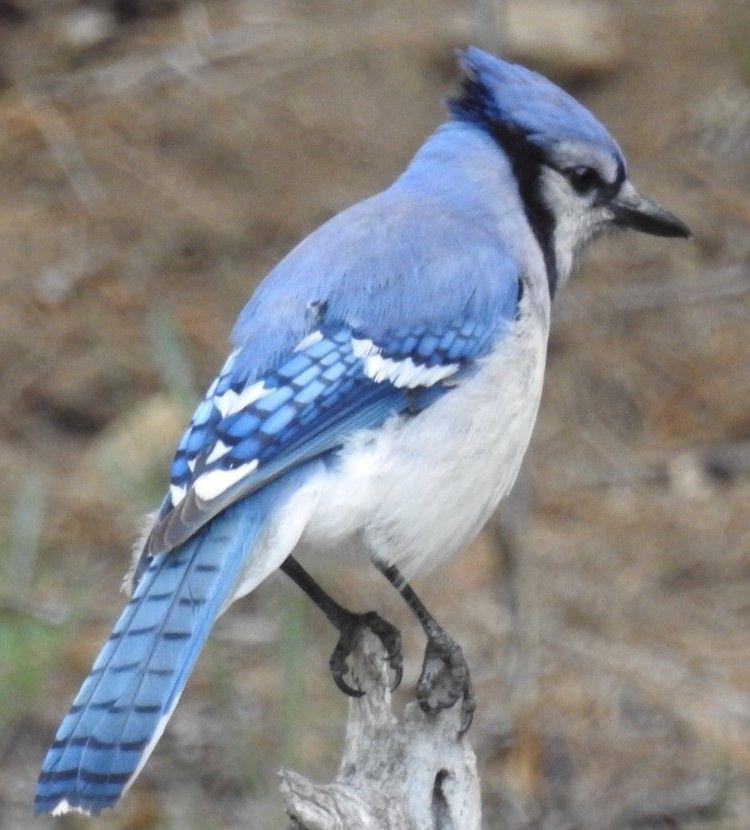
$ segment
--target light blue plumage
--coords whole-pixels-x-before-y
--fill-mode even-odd
[[[567,279],[581,245],[613,224],[668,236],[688,234],[677,218],[635,193],[620,148],[590,112],[543,77],[471,48],[460,57],[466,76],[461,95],[450,103],[452,118],[435,131],[392,187],[336,216],[299,244],[264,280],[241,313],[232,334],[233,351],[198,406],[178,446],[170,472],[170,488],[143,545],[133,577],[133,595],[62,724],[43,763],[35,804],[37,812],[98,811],[115,803],[145,763],[169,717],[216,616],[279,567],[319,604],[341,635],[330,665],[338,686],[355,695],[343,676],[357,628],[367,624],[384,641],[397,682],[402,668],[398,632],[375,614],[355,615],[327,596],[295,560],[302,553],[311,561],[343,550],[372,560],[414,609],[428,639],[417,697],[427,712],[461,701],[466,729],[474,706],[469,673],[460,650],[419,601],[402,574],[437,565],[470,541],[513,483],[530,438],[541,393],[551,302],[555,289]]]
[[[496,123],[515,129],[534,144],[549,150],[566,143],[586,143],[589,147],[605,151],[624,166],[625,160],[622,151],[603,125],[584,107],[566,92],[539,74],[522,66],[501,61],[477,48],[471,46],[460,57],[460,64],[469,77],[469,82],[478,86],[479,97],[472,100],[481,104],[477,114],[480,121],[488,117]]]

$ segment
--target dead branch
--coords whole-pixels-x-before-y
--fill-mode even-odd
[[[424,714],[416,702],[408,704],[401,722],[392,713],[388,672],[381,645],[375,637],[366,634],[354,656],[353,675],[366,695],[350,701],[344,751],[336,780],[329,784],[316,784],[296,772],[282,770],[280,787],[294,830],[479,830],[481,824],[480,785],[474,753],[466,737],[458,738],[460,714],[458,705],[433,717]]]

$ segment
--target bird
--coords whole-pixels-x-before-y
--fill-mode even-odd
[[[400,631],[375,611],[353,612],[323,589],[306,568],[344,553],[373,565],[400,594],[423,629],[427,644],[415,696],[425,713],[460,706],[460,733],[469,729],[476,703],[464,651],[423,604],[409,582],[416,573],[438,567],[471,542],[514,483],[531,437],[541,397],[552,304],[587,244],[607,230],[630,229],[662,237],[689,237],[690,231],[680,219],[634,188],[623,151],[598,119],[568,93],[538,73],[471,46],[457,53],[462,78],[446,116],[391,186],[334,216],[304,239],[267,274],[240,313],[231,335],[231,353],[200,401],[175,451],[167,493],[138,544],[129,581],[131,596],[57,732],[43,762],[35,797],[35,812],[96,814],[115,805],[139,774],[163,732],[215,620],[233,603],[279,569],[319,606],[339,635],[329,663],[334,682],[349,696],[363,694],[348,675],[348,659],[365,628],[379,637],[395,688],[404,670]]]

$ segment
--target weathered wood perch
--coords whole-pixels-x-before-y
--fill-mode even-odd
[[[479,830],[481,823],[480,785],[474,753],[466,737],[458,738],[460,707],[455,706],[434,716],[424,714],[415,701],[407,705],[402,722],[392,712],[388,672],[382,647],[375,637],[367,633],[353,656],[353,676],[366,693],[364,697],[350,700],[344,751],[335,783],[318,784],[291,770],[282,770],[280,788],[292,823],[291,830]]]

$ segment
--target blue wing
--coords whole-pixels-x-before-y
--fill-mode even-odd
[[[248,378],[242,367],[239,353],[232,354],[202,400],[179,444],[171,469],[170,494],[151,533],[147,548],[149,555],[180,545],[222,509],[304,462],[339,448],[347,436],[359,429],[376,427],[395,414],[415,415],[455,385],[477,358],[487,353],[500,331],[507,327],[514,314],[505,314],[492,321],[461,317],[450,327],[421,325],[397,327],[386,336],[373,341],[361,327],[319,319],[317,326],[280,360],[277,367],[258,378]],[[519,290],[517,286],[506,311],[515,311]]]
[[[496,236],[496,221],[474,206],[473,196],[450,191],[450,198],[430,198],[408,181],[339,214],[300,243],[262,282],[240,315],[232,336],[237,347],[198,407],[176,453],[171,473],[171,487],[143,553],[162,553],[182,543],[222,509],[308,459],[334,451],[357,429],[376,427],[395,414],[415,414],[445,393],[516,319],[523,285],[517,266]]]

